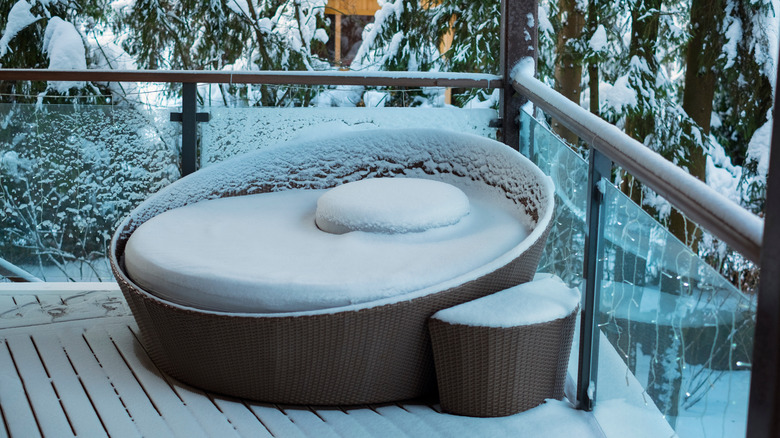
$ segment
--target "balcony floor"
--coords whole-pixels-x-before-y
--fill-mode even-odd
[[[45,283],[11,284],[0,284],[0,415],[2,419],[0,436],[165,436],[372,437],[440,437],[477,436],[604,437],[603,432],[592,414],[574,410],[567,401],[554,401],[517,415],[498,418],[472,418],[443,414],[435,403],[414,402],[360,407],[324,408],[272,405],[237,399],[202,391],[179,382],[161,373],[151,361],[139,341],[137,327],[117,286],[109,283]]]

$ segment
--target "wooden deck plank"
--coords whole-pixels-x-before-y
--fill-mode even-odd
[[[40,304],[34,295],[11,295],[11,304],[5,301],[3,305],[10,306],[0,314],[0,328],[14,325],[9,321],[18,321],[23,318],[26,319],[39,319],[43,313],[40,308]]]
[[[130,314],[130,310],[124,299],[119,291],[111,290],[90,290],[74,294],[68,295],[62,299],[68,307],[76,309],[81,313],[87,313],[96,317],[103,316],[121,316]]]
[[[212,400],[211,397],[202,391],[179,382],[167,376],[169,383],[177,394],[184,402],[187,407],[199,420],[207,436],[225,438],[237,438],[242,435],[243,429],[239,427],[244,425],[233,420],[227,413],[222,411]],[[257,429],[249,429],[250,436],[265,436],[256,432]],[[250,415],[253,415],[245,408],[243,409]]]
[[[13,300],[19,308],[33,308],[37,306],[39,309],[40,305],[35,295],[18,294],[16,295],[12,295]]]
[[[402,408],[408,413],[410,418],[415,418],[419,419],[442,436],[446,437],[455,436],[468,436],[469,432],[466,425],[460,424],[459,417],[454,415],[440,414],[429,406],[421,405],[407,405]],[[470,433],[479,433],[479,431],[473,431]]]
[[[94,406],[109,435],[114,438],[135,437],[140,437],[140,433],[133,421],[105,371],[92,352],[83,334],[83,328],[67,327],[59,333],[59,339],[68,354],[77,373],[82,377],[81,381],[92,400],[95,400]]]
[[[93,419],[80,419],[72,423],[79,435],[122,437],[155,436],[284,437],[426,437],[515,436],[540,428],[538,424],[529,428],[525,415],[494,419],[476,419],[443,414],[424,404],[389,405],[342,410],[335,408],[283,407],[215,395],[189,386],[159,372],[138,342],[137,330],[119,290],[88,289],[62,291],[48,289],[38,296],[32,288],[19,297],[20,307],[6,294],[0,293],[0,413],[0,436],[40,436],[36,415],[45,415],[49,424],[49,411],[39,407],[44,404],[56,405],[66,420],[75,407],[81,407]],[[38,367],[37,371],[25,370],[21,377],[14,364],[16,342],[28,343],[24,355],[24,368]],[[35,388],[25,388],[25,378],[48,374],[52,377],[40,379]],[[28,402],[27,392],[35,399],[43,397],[43,401]],[[80,433],[86,426],[79,425],[83,420],[91,433]],[[65,311],[62,316],[60,306],[64,301]],[[59,429],[54,436],[63,436]]]
[[[165,378],[145,353],[142,346],[138,342],[128,326],[124,325],[105,325],[106,333],[111,338],[125,362],[151,401],[156,407],[159,413],[177,436],[186,437],[206,437],[204,430],[197,417],[192,414],[186,407],[183,400],[175,393]]]
[[[8,295],[4,295],[0,294],[0,318],[8,317],[16,311],[17,306],[12,296]]]
[[[10,433],[7,429],[7,422],[3,414],[2,409],[0,409],[0,438],[8,438]]]
[[[309,436],[315,436],[325,438],[339,438],[338,434],[334,431],[330,424],[326,423],[323,419],[307,408],[295,407],[282,408],[284,412],[296,426],[300,428],[304,435]]]
[[[4,422],[7,426],[10,435],[24,437],[40,437],[40,431],[20,376],[13,361],[6,341],[3,338],[0,342],[0,408],[4,417]]]
[[[347,411],[347,414],[360,423],[365,429],[369,431],[370,436],[377,437],[383,437],[387,436],[396,437],[402,437],[406,436],[411,437],[419,436],[432,437],[434,438],[438,436],[434,431],[429,435],[425,435],[425,430],[419,430],[420,434],[413,433],[409,433],[401,428],[387,417],[369,408],[365,407],[363,408],[354,408]]]
[[[40,323],[52,320],[48,315],[42,311],[40,304],[34,295],[15,295],[7,298],[11,298],[11,304],[6,299],[1,303],[4,307],[0,314],[0,328],[15,327],[23,323],[25,324]]]
[[[63,314],[67,306],[60,295],[52,294],[36,294],[35,296],[37,300],[40,304],[43,310],[50,314]]]
[[[345,438],[349,438],[358,436],[363,437],[370,437],[369,431],[354,418],[342,410],[335,408],[321,408],[316,410],[317,415],[318,415],[331,426],[338,435]]]
[[[241,436],[248,437],[273,437],[273,436],[243,401],[217,395],[210,394],[209,397],[238,432]]]
[[[116,347],[103,328],[98,326],[87,329],[85,333],[86,340],[114,386],[133,420],[143,436],[159,436],[163,435],[174,436],[175,434],[166,423],[155,406],[121,356]]]
[[[37,413],[36,417],[42,434],[46,436],[75,436],[74,432],[60,402],[59,397],[52,384],[50,377],[44,367],[30,336],[15,335],[7,338],[7,344],[15,361],[18,366],[17,370],[28,394],[34,394],[30,399],[32,409]]]
[[[118,285],[114,280],[110,282],[57,282],[13,283],[0,283],[0,295],[41,295],[48,294],[69,296],[82,293],[100,290],[101,291],[112,291],[121,295],[120,289]]]
[[[377,407],[376,410],[379,414],[386,418],[410,436],[450,437],[446,434],[430,425],[429,422],[425,421],[419,416],[409,411],[410,403],[403,406],[391,405]]]
[[[118,291],[108,290],[90,290],[63,296],[52,292],[37,294],[31,293],[10,295],[6,294],[0,294],[0,329],[39,325],[45,325],[50,323],[98,318],[129,315],[129,309]]]
[[[305,438],[305,436],[299,428],[293,423],[291,419],[275,406],[250,402],[249,407],[271,433],[274,437],[295,438]]]
[[[108,434],[103,426],[95,410],[69,360],[60,342],[55,333],[49,332],[33,335],[33,341],[40,355],[43,362],[51,377],[52,384],[55,388],[67,417],[77,435],[86,436],[104,436]]]

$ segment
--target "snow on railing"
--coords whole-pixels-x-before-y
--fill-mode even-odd
[[[488,74],[441,72],[337,71],[257,71],[153,70],[96,70],[0,69],[0,81],[83,81],[106,82],[170,82],[195,83],[258,84],[314,85],[398,86],[407,87],[499,88],[504,85],[501,76]]]
[[[41,282],[42,280],[36,277],[25,270],[2,258],[0,258],[0,277],[3,277],[13,282]]]

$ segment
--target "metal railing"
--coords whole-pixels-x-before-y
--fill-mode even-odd
[[[591,113],[533,77],[519,76],[512,81],[514,88],[589,144],[595,151],[620,166],[667,200],[688,217],[755,263],[760,261],[764,221],[629,136],[620,129]]]
[[[602,242],[603,227],[600,223],[604,216],[603,193],[597,186],[603,177],[610,179],[613,164],[620,166],[666,199],[677,209],[762,268],[755,335],[750,398],[748,409],[748,437],[754,438],[776,436],[780,432],[776,415],[778,404],[777,390],[780,386],[780,376],[777,369],[778,354],[776,346],[780,338],[779,304],[778,287],[780,283],[779,255],[777,250],[762,251],[762,248],[778,248],[777,241],[769,242],[763,231],[770,228],[771,222],[764,221],[676,166],[614,126],[574,103],[533,77],[521,74],[510,79],[512,87],[590,145],[589,155],[585,247],[583,274],[585,282],[580,337],[580,359],[577,387],[577,396],[580,407],[588,410],[593,408],[596,393],[598,344],[600,332],[596,319],[599,313],[599,288],[603,249]],[[767,208],[768,221],[777,216],[770,213],[778,207],[770,201]],[[773,145],[780,144],[776,120]],[[768,198],[776,191],[769,191]]]
[[[414,87],[498,88],[503,87],[503,80],[500,75],[440,72],[324,71],[313,72],[307,71],[204,71],[158,70],[55,70],[33,69],[0,69],[0,81],[54,81],[131,82],[192,83],[254,84],[277,85],[335,85]]]
[[[62,81],[182,83],[182,113],[171,113],[171,121],[182,122],[181,168],[183,177],[197,170],[197,123],[208,121],[208,114],[197,112],[197,84],[252,84],[275,85],[367,86],[411,87],[501,88],[505,85],[501,76],[486,74],[479,74],[428,72],[382,72],[328,71],[320,72],[298,71],[201,71],[145,70],[126,71],[112,70],[53,70],[31,69],[0,69],[0,81]]]
[[[44,281],[1,257],[0,258],[0,277],[4,277],[12,282],[41,282]]]

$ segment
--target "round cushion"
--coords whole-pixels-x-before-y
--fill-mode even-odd
[[[455,224],[470,212],[468,197],[459,189],[453,185],[438,181],[415,178],[375,178],[351,182],[331,189],[318,199],[315,220],[317,225],[321,230],[338,234],[354,231],[363,231],[385,233],[396,233],[419,232],[434,228]]]

